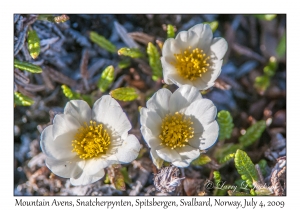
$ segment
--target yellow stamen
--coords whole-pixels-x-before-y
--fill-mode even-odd
[[[161,126],[162,130],[160,135],[159,136],[159,137],[162,141],[161,145],[165,145],[172,148],[173,149],[177,147],[184,147],[187,143],[194,135],[194,129],[192,126],[193,123],[190,118],[186,118],[183,114],[177,112],[173,115],[168,115],[162,120],[162,124]]]
[[[76,152],[78,156],[82,159],[88,159],[99,156],[103,154],[106,154],[107,149],[111,142],[110,141],[110,136],[107,132],[107,131],[102,124],[96,125],[98,124],[94,121],[90,121],[90,124],[85,123],[85,125],[80,127],[74,138],[76,139],[72,141],[72,144],[73,148],[72,152]]]
[[[176,62],[174,63],[175,67],[181,76],[192,81],[200,77],[202,77],[203,73],[207,72],[210,65],[209,62],[210,57],[206,55],[203,51],[198,48],[191,50],[191,46],[184,51],[179,54],[174,54],[175,58],[176,58]]]

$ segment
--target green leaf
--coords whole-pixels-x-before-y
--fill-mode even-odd
[[[121,69],[124,69],[130,66],[131,64],[131,62],[129,58],[128,58],[126,59],[125,59],[121,61],[118,63],[118,67]]]
[[[223,110],[218,113],[218,117],[217,121],[219,125],[220,129],[219,134],[219,140],[221,140],[221,141],[226,139],[230,139],[231,137],[232,132],[234,125],[232,122],[233,120],[231,114],[227,111]]]
[[[286,33],[284,33],[284,34],[281,38],[277,46],[276,51],[279,57],[283,57],[285,55],[286,49]]]
[[[138,49],[136,48],[129,48],[125,47],[118,50],[118,52],[119,55],[127,56],[133,58],[140,58],[144,56],[142,52]]]
[[[103,36],[100,35],[93,31],[91,31],[89,35],[89,37],[91,40],[91,41],[95,43],[102,48],[112,53],[115,53],[117,50],[116,46],[114,45],[108,40]]]
[[[111,66],[108,66],[102,73],[100,78],[98,82],[98,88],[99,88],[101,92],[105,92],[107,90],[114,80],[114,68],[111,64]]]
[[[121,87],[123,88],[119,88],[114,90],[110,92],[110,95],[114,98],[121,101],[132,101],[138,98],[139,94],[137,92],[135,88],[129,87]]]
[[[269,76],[270,77],[274,76],[275,73],[277,69],[277,65],[278,66],[276,58],[273,55],[271,58],[270,56],[269,63],[268,62],[267,66],[265,66],[263,70],[265,75]]]
[[[23,62],[16,59],[14,59],[14,67],[15,67],[21,70],[28,71],[32,73],[40,73],[42,72],[42,68],[40,67],[27,62]]]
[[[126,167],[122,167],[121,170],[121,172],[124,178],[125,183],[129,185],[133,182],[132,181],[129,176],[128,173],[128,172]]]
[[[265,176],[267,173],[267,161],[265,159],[261,159],[258,163],[259,166],[263,176]]]
[[[206,164],[210,162],[211,160],[209,156],[202,154],[198,157],[198,158],[193,161],[192,162],[191,164],[195,166],[205,165]]]
[[[69,99],[71,100],[80,99],[81,99],[81,97],[79,93],[74,92],[66,85],[62,85],[61,87],[65,96]]]
[[[174,38],[175,36],[175,29],[173,25],[169,24],[167,26],[167,38]]]
[[[217,183],[219,183],[221,182],[221,176],[219,171],[215,171],[213,172],[215,185]]]
[[[254,87],[259,91],[264,91],[269,87],[270,83],[270,77],[266,75],[262,75],[264,76],[259,76],[255,78],[255,82]]]
[[[274,19],[274,17],[275,19],[277,15],[275,14],[255,14],[254,16],[259,19],[261,20],[265,20],[270,21]]]
[[[256,181],[258,180],[258,176],[254,165],[253,163],[247,154],[247,153],[239,149],[238,149],[235,155],[235,159],[234,160],[236,169],[241,176],[242,179],[246,181],[247,184],[251,187],[253,187],[252,183],[254,182],[252,181]]]
[[[150,67],[152,68],[152,78],[155,82],[156,81],[160,78],[162,78],[162,65],[160,59],[160,55],[156,47],[150,42],[148,44],[147,51],[147,55],[148,53]]]
[[[264,120],[261,120],[251,126],[247,129],[245,134],[244,135],[239,137],[239,142],[245,147],[252,145],[254,142],[260,138],[262,134],[266,127],[266,124]]]
[[[37,58],[40,52],[40,40],[38,36],[36,31],[34,30],[29,30],[28,33],[27,42],[28,40],[28,49],[30,54],[33,59]]]
[[[242,145],[238,144],[229,143],[227,144],[222,145],[222,147],[217,147],[215,151],[214,156],[218,161],[219,162],[221,161],[228,155],[236,152],[237,149],[241,149],[242,147]]]
[[[218,161],[220,162],[218,163],[222,164],[227,162],[231,160],[235,157],[235,153],[231,153],[231,154],[226,155]]]
[[[213,21],[211,22],[205,22],[203,23],[209,24],[211,28],[213,33],[217,30],[219,24],[218,21]]]
[[[14,92],[14,104],[20,106],[29,106],[33,104],[34,102],[35,101],[30,98],[18,92]]]

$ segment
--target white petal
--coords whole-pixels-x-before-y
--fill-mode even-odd
[[[141,125],[146,127],[149,128],[154,136],[158,136],[160,134],[161,128],[162,119],[161,118],[155,111],[151,111],[150,109],[145,108],[141,108],[140,113],[140,121]]]
[[[181,158],[177,151],[168,147],[163,147],[165,148],[157,149],[156,151],[158,156],[164,160],[168,162],[171,162],[181,160]]]
[[[219,132],[219,126],[217,122],[218,121],[213,121],[205,130],[203,133],[201,142],[200,147],[201,150],[205,150],[209,148],[215,144],[217,140]]]
[[[53,124],[53,135],[54,139],[63,134],[65,134],[71,132],[76,132],[79,127],[81,126],[77,119],[72,116],[73,115],[65,114],[58,114],[54,117]]]
[[[202,136],[203,128],[202,126],[202,131],[199,132],[198,129],[197,132],[198,132],[200,133],[195,133],[194,132],[194,136],[190,139],[188,140],[188,144],[193,147],[196,148],[200,148],[201,140],[202,142]],[[195,129],[195,132],[196,132],[196,131]],[[195,128],[196,129],[196,126]]]
[[[124,140],[122,146],[118,148],[118,150],[117,154],[115,154],[120,163],[127,163],[131,162],[136,159],[138,155],[141,148],[140,142],[139,141],[134,135],[130,134],[131,135],[128,135],[127,139]]]
[[[198,77],[200,78],[198,78],[193,81],[192,80],[192,85],[199,90],[206,90],[214,85],[213,81],[212,83],[210,83],[204,82],[202,78]],[[208,73],[207,71],[206,73]]]
[[[168,82],[169,80],[169,84],[174,84],[178,86],[179,87],[181,87],[183,85],[190,85],[194,84],[188,79],[186,79],[179,74],[177,73],[170,73],[166,75],[166,78]],[[167,81],[166,83],[168,84]],[[164,78],[165,80],[165,77]]]
[[[91,176],[92,175],[88,175],[84,170],[83,172],[79,178],[75,179],[76,178],[71,178],[70,181],[72,185],[77,186],[85,185],[93,183],[97,181],[102,178],[105,174],[105,173],[104,169],[99,169],[99,170],[96,174]]]
[[[221,68],[223,61],[224,60],[218,60],[216,61],[211,63],[211,67],[210,68],[207,72],[202,75],[201,79],[206,83],[215,83],[213,82],[217,79],[221,72]]]
[[[61,177],[66,178],[70,178],[75,177],[81,173],[84,166],[84,161],[78,161],[76,158],[72,160],[63,161],[57,160],[47,157],[46,160],[46,164],[49,169],[55,174]]]
[[[123,138],[124,138],[128,135],[128,131],[131,129],[131,125],[126,115],[117,101],[110,96],[109,95],[105,95],[96,101],[93,107],[92,112],[92,118],[98,122],[98,123],[102,123],[106,125],[107,127],[113,131],[115,131]]]
[[[74,118],[78,120],[82,127],[84,124],[84,122],[90,122],[91,118],[91,109],[90,107],[85,101],[81,100],[70,100],[66,105],[64,110],[64,114],[68,114],[73,116]]]
[[[150,148],[157,147],[161,142],[157,134],[155,137],[150,129],[144,126],[141,126],[141,129],[140,129],[144,139]]]
[[[200,153],[200,152],[199,148],[195,148],[188,145],[183,146],[185,147],[180,147],[175,149],[179,154],[180,155],[182,160],[185,160],[190,162],[195,159],[199,157]]]
[[[76,153],[71,151],[73,150],[72,141],[75,133],[70,132],[65,134],[61,135],[55,139],[54,140],[53,133],[53,126],[51,125],[44,129],[41,135],[41,139],[40,143],[42,151],[49,157],[58,160],[68,160],[72,159],[76,157]]]
[[[175,39],[176,43],[177,43],[179,48],[181,49],[181,53],[182,53],[187,49],[188,49],[190,46],[192,50],[193,49],[197,47],[199,42],[199,37],[194,31],[191,30],[187,31],[183,31],[178,33]]]
[[[204,129],[206,129],[207,126],[214,121],[217,113],[217,110],[213,103],[208,99],[202,99],[194,102],[186,109],[185,114],[185,115],[189,116],[193,116],[192,120],[195,120],[195,118],[200,122]]]
[[[176,54],[180,53],[180,48],[176,42],[173,38],[170,38],[165,41],[162,49],[162,53],[163,57],[168,56],[174,56],[174,54]]]
[[[222,60],[228,48],[228,45],[225,39],[220,37],[216,38],[214,38],[210,47],[211,53],[215,56],[220,60],[221,58]]]
[[[172,94],[171,91],[165,88],[163,88],[159,90],[147,101],[147,108],[152,110],[156,112],[161,118],[162,119],[164,118],[167,113],[168,115],[169,109],[169,100]]]
[[[150,152],[150,156],[151,154],[153,164],[159,169],[160,169],[164,161],[164,160],[160,158],[157,154],[156,150],[155,149],[151,149]]]
[[[199,92],[195,87],[188,85],[183,85],[174,92],[170,98],[169,105],[171,114],[187,107],[194,101],[202,98],[201,94]]]
[[[198,148],[194,148],[188,145],[184,146],[186,147],[176,148],[176,150],[179,154],[183,160],[177,161],[172,162],[172,164],[178,167],[188,167],[193,160],[199,157],[200,153],[200,150]]]
[[[84,170],[86,174],[91,176],[96,174],[101,169],[103,169],[109,167],[111,165],[116,164],[120,164],[114,154],[110,156],[105,158],[93,158],[86,161],[86,165],[84,169]]]
[[[211,28],[208,24],[199,24],[194,26],[188,31],[193,31],[194,33],[198,35],[198,45],[197,47],[205,51],[206,53],[209,49],[209,47],[211,44],[213,36]]]

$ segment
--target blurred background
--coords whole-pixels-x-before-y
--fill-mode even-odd
[[[228,155],[233,153],[239,148],[246,152],[254,164],[259,164],[264,181],[270,185],[274,184],[270,177],[278,165],[278,158],[282,160],[286,153],[286,15],[282,14],[233,14],[184,14],[168,15],[136,14],[132,15],[88,14],[52,15],[14,14],[14,186],[14,195],[160,195],[164,194],[175,195],[231,195],[228,191],[220,192],[205,188],[205,180],[217,180],[213,171],[218,171],[222,179],[232,185],[241,182],[241,178],[235,167],[234,163]],[[148,43],[152,42],[160,57],[162,43],[169,37],[173,37],[179,32],[203,22],[210,24],[215,37],[224,37],[228,43],[228,50],[224,58],[222,72],[214,87],[202,92],[203,97],[211,99],[217,107],[218,111],[225,110],[229,111],[232,124],[229,137],[220,139],[217,145],[205,154],[206,162],[196,162],[179,172],[186,177],[175,192],[160,192],[155,189],[153,178],[158,172],[151,160],[148,148],[141,135],[140,130],[138,107],[145,106],[147,99],[160,88],[166,87],[174,91],[176,86],[166,86],[161,79],[161,74],[154,69],[149,60],[151,56],[147,53]],[[65,105],[71,99],[84,99],[91,105],[103,95],[121,87],[132,87],[135,98],[125,100],[119,98],[119,102],[126,113],[132,125],[131,133],[136,135],[143,147],[137,160],[122,166],[119,171],[124,182],[122,189],[116,186],[109,174],[112,169],[108,169],[106,177],[91,185],[79,187],[71,186],[69,180],[54,175],[45,165],[45,157],[40,148],[40,135],[44,128],[52,123],[55,114],[62,113]],[[107,87],[103,87],[100,83],[102,74],[110,64],[114,67],[113,78]],[[138,49],[141,56],[133,57],[118,50],[125,47]],[[254,132],[247,143],[240,139],[251,128],[260,132]],[[279,176],[282,190],[275,195],[285,195],[285,176]],[[250,192],[240,190],[245,194]],[[158,78],[154,78],[155,73]]]

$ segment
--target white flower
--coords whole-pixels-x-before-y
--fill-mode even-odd
[[[161,62],[162,62],[164,81],[168,84],[175,84],[180,87],[181,85],[188,84],[193,86],[200,90],[204,90],[213,86],[215,81],[220,74],[223,58],[228,48],[227,43],[224,38],[213,38],[212,30],[208,24],[199,24],[186,31],[179,32],[175,39],[171,38],[167,39],[163,45]]]
[[[208,99],[203,99],[200,93],[195,87],[188,85],[183,85],[172,94],[168,89],[164,88],[156,92],[147,102],[147,108],[141,108],[140,113],[141,131],[144,138],[148,145],[151,149],[150,153],[154,164],[155,164],[159,169],[164,161],[170,162],[177,167],[185,167],[189,166],[190,162],[200,156],[200,150],[205,150],[212,146],[216,142],[219,131],[219,127],[215,119],[217,110],[213,103]]]
[[[64,178],[70,178],[71,184],[76,185],[84,185],[92,183],[102,178],[105,174],[104,169],[112,164],[127,163],[133,161],[137,156],[141,147],[137,138],[133,135],[128,135],[128,131],[131,129],[131,125],[126,115],[116,100],[109,96],[102,96],[94,105],[92,110],[86,102],[81,100],[72,100],[65,105],[64,114],[57,114],[53,121],[53,125],[46,127],[42,133],[40,142],[42,150],[46,155],[46,164],[53,173]]]

